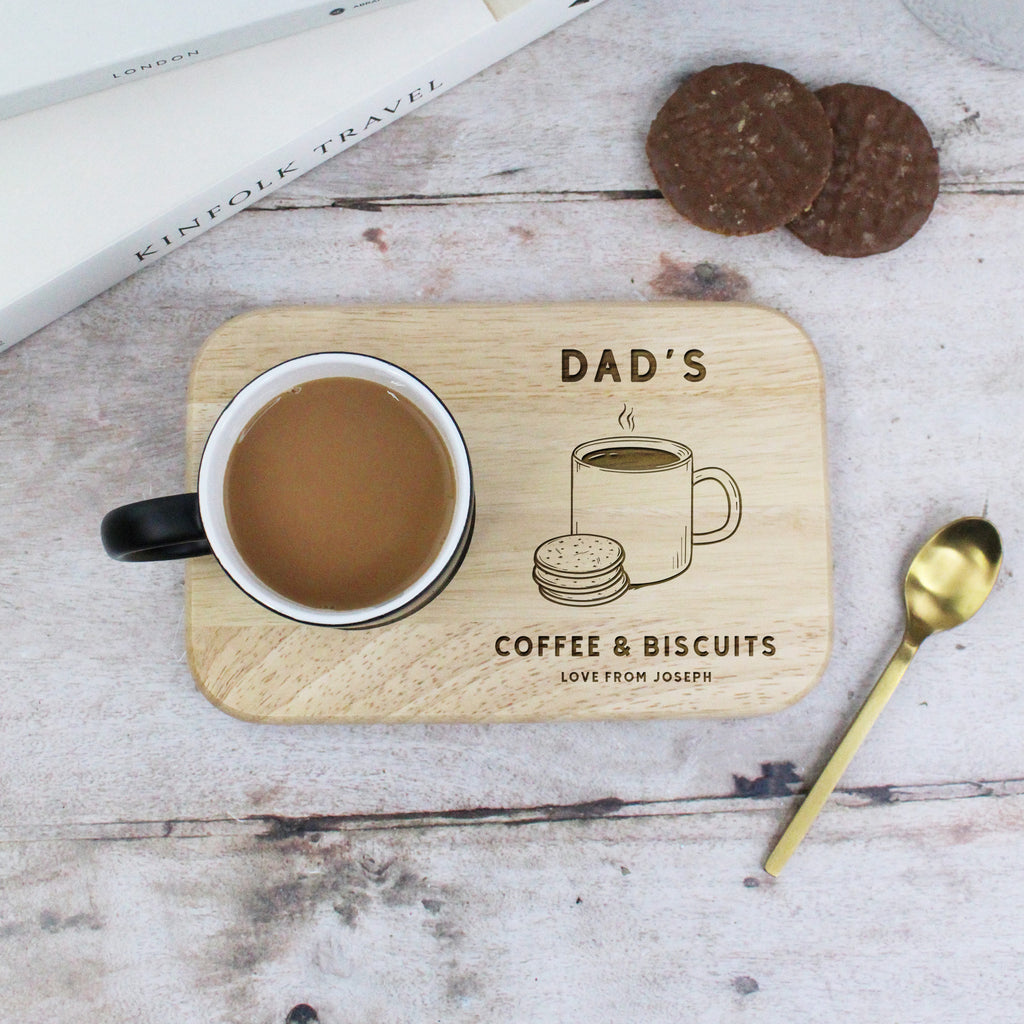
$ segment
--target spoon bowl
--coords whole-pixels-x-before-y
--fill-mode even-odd
[[[985,519],[969,517],[956,520],[937,531],[921,548],[910,565],[904,585],[908,628],[920,642],[931,634],[952,628],[966,621],[979,609],[992,589],[999,571],[1002,554],[1000,538],[994,526]]]
[[[995,527],[982,517],[966,517],[954,521],[941,528],[921,547],[909,566],[904,585],[906,624],[901,643],[831,758],[765,863],[765,871],[776,876],[798,846],[894,690],[921,643],[930,635],[960,625],[976,613],[991,592],[998,575],[1002,558],[1001,542]]]

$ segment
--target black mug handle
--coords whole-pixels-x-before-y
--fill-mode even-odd
[[[106,553],[116,560],[131,562],[170,560],[211,554],[212,550],[206,538],[199,511],[198,494],[188,493],[143,500],[117,508],[104,515],[101,526],[101,537]]]

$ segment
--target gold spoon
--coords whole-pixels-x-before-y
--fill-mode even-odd
[[[921,548],[909,566],[905,582],[906,625],[901,643],[831,758],[764,864],[767,873],[777,876],[803,838],[893,692],[922,641],[934,633],[950,629],[965,622],[981,607],[996,581],[1002,558],[1001,542],[995,527],[983,518],[967,517],[955,521],[938,530]]]

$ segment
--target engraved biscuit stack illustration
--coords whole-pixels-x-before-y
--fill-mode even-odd
[[[573,606],[592,606],[611,602],[623,595],[629,589],[629,581],[624,568],[624,551],[622,545],[610,538],[592,534],[570,534],[548,539],[535,550],[533,577],[544,597],[553,602]]]

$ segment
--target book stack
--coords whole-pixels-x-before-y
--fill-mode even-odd
[[[109,0],[84,5],[63,0],[40,7],[20,0],[21,10],[9,14],[0,52],[0,351],[307,171],[596,4],[602,0],[373,0],[315,5],[303,0],[178,0],[172,5],[146,0],[129,5]]]

